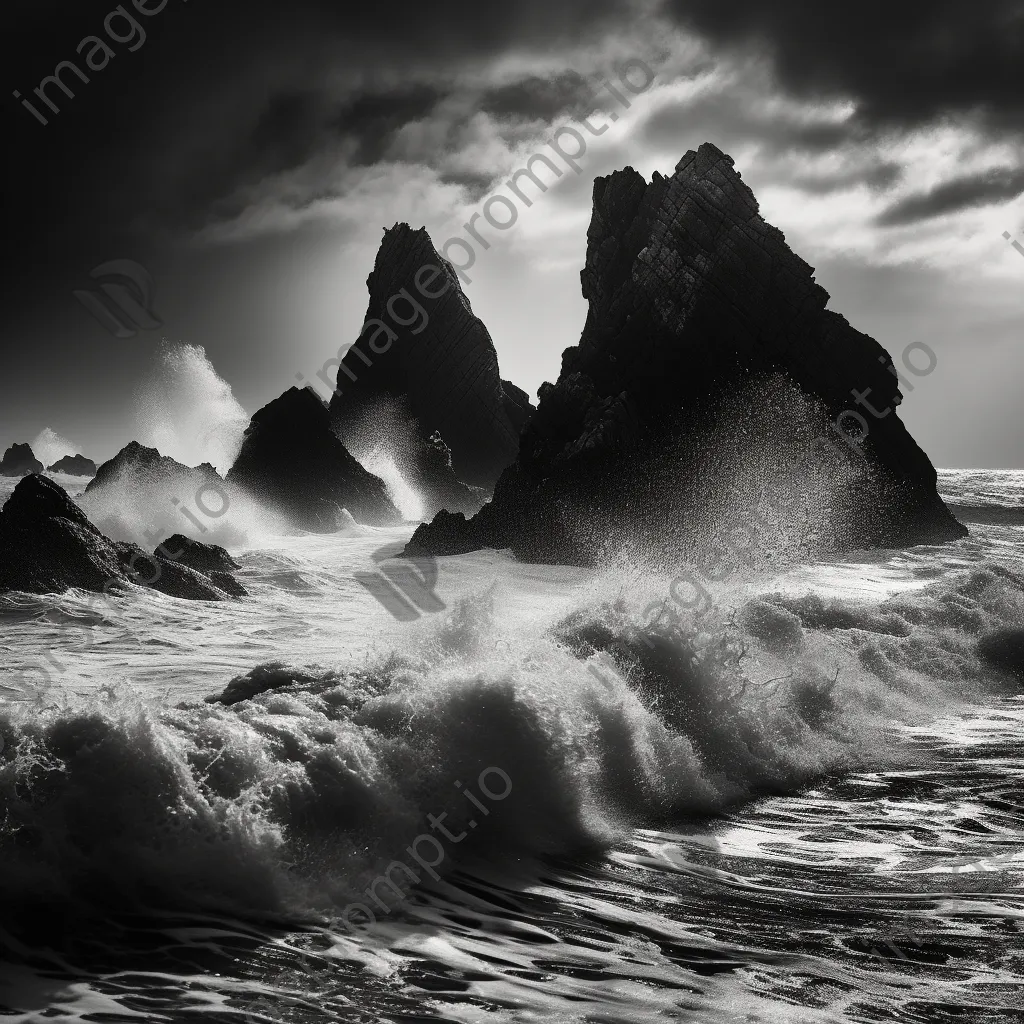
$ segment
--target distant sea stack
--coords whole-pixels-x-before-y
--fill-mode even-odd
[[[93,461],[79,454],[74,456],[66,456],[47,468],[47,472],[58,473],[66,475],[82,477],[94,477],[97,472],[97,467]]]
[[[88,495],[112,484],[126,484],[134,489],[145,489],[167,481],[185,480],[199,488],[205,482],[221,485],[222,479],[211,464],[204,463],[197,467],[188,467],[167,456],[163,456],[157,449],[145,446],[136,441],[132,441],[96,470],[94,477],[87,486],[84,493]]]
[[[426,231],[399,223],[386,231],[368,282],[369,300],[363,334],[349,350],[337,372],[337,389],[329,408],[343,438],[351,425],[361,423],[381,397],[404,399],[423,439],[438,433],[451,451],[454,474],[463,483],[491,489],[502,471],[517,458],[520,432],[533,410],[525,393],[501,380],[495,348],[486,327],[474,314],[453,267],[437,253]]]
[[[789,249],[781,232],[761,219],[755,198],[728,157],[709,143],[683,156],[670,178],[656,173],[650,183],[630,167],[596,180],[582,287],[590,308],[580,343],[564,352],[558,383],[541,386],[539,406],[522,435],[517,462],[502,475],[491,503],[470,521],[446,513],[417,531],[409,548],[438,554],[505,546],[526,560],[585,564],[623,549],[642,555],[692,557],[698,549],[713,547],[739,526],[770,552],[788,548],[804,556],[815,552],[948,541],[966,534],[936,495],[936,472],[894,411],[902,399],[891,359],[878,343],[826,308],[830,296],[815,280],[813,269]],[[853,416],[839,419],[849,409],[867,418],[866,437]],[[857,395],[868,396],[877,416],[857,403]]]
[[[296,528],[321,533],[335,532],[346,523],[341,511],[345,508],[357,522],[372,525],[400,524],[402,517],[388,495],[383,481],[363,468],[333,432],[327,406],[310,388],[292,388],[253,415],[236,460],[226,476],[227,481],[243,488],[266,506],[285,515]]]
[[[43,464],[35,458],[33,451],[28,444],[14,444],[6,450],[3,458],[0,462],[0,476],[21,477],[31,474],[42,473],[44,469]]]
[[[31,475],[20,481],[0,512],[0,592],[61,593],[72,587],[100,594],[132,584],[148,587],[181,599],[215,601],[244,596],[247,592],[229,571],[237,566],[221,549],[191,542],[180,549],[167,541],[150,555],[134,544],[112,541],[101,533],[62,488],[45,476]]]

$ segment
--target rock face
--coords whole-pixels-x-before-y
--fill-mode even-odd
[[[152,556],[137,546],[109,540],[90,521],[60,486],[46,477],[33,475],[21,480],[0,512],[0,591],[22,591],[32,593],[60,593],[72,587],[95,592],[132,583],[156,589],[171,596],[194,600],[223,600],[230,596],[245,596],[245,589],[226,571],[200,571],[171,557],[176,549],[162,544]],[[205,546],[200,544],[189,550],[190,560],[196,565]],[[201,558],[219,559],[218,551],[208,549]]]
[[[502,380],[501,383],[504,395],[504,408],[507,416],[517,436],[520,437],[525,427],[536,410],[531,402],[527,393],[509,381]]]
[[[19,477],[35,473],[42,473],[44,468],[41,462],[36,459],[32,450],[28,444],[15,444],[7,449],[0,464],[0,475],[7,476]]]
[[[603,552],[626,549],[653,556],[689,555],[753,516],[768,550],[789,546],[802,553],[946,541],[966,534],[937,496],[935,470],[894,412],[902,399],[890,357],[879,345],[826,307],[829,294],[814,281],[813,269],[789,249],[781,232],[761,219],[756,200],[726,155],[708,143],[683,157],[670,178],[656,173],[650,184],[631,167],[596,180],[586,263],[580,278],[590,309],[579,346],[565,350],[558,383],[542,385],[538,409],[524,430],[516,463],[502,475],[491,502],[469,523],[448,515],[417,531],[410,549],[445,554],[485,546],[508,547],[527,560],[590,563]],[[858,404],[857,394],[870,401],[875,413]],[[851,409],[866,419],[842,415]]]
[[[399,224],[386,231],[373,270],[367,280],[369,301],[363,334],[347,353],[338,370],[337,389],[330,406],[333,419],[343,432],[360,421],[382,396],[405,400],[423,438],[439,433],[451,450],[453,470],[459,481],[489,489],[517,455],[520,431],[532,409],[524,392],[501,381],[495,348],[486,327],[474,314],[451,265],[437,253],[426,231]]]
[[[298,528],[320,533],[333,532],[345,525],[342,509],[346,509],[357,522],[373,525],[389,525],[402,522],[401,515],[388,496],[384,481],[365,470],[333,432],[327,406],[310,388],[293,388],[253,415],[237,459],[227,475],[227,481],[242,487],[265,505],[284,514]]]
[[[86,487],[84,493],[88,494],[116,483],[126,484],[135,489],[145,489],[170,480],[182,480],[200,487],[205,483],[222,484],[222,479],[211,464],[205,462],[196,468],[186,466],[169,457],[161,455],[157,449],[146,447],[134,440],[96,470],[94,478]]]
[[[47,472],[58,473],[74,476],[96,476],[97,468],[93,461],[79,454],[74,456],[66,456],[47,468]]]
[[[218,572],[228,573],[241,568],[227,550],[220,546],[201,543],[180,534],[175,534],[163,542],[159,547],[165,551],[173,554],[173,561],[207,575]]]
[[[195,541],[180,534],[175,534],[158,546],[155,554],[208,578],[216,586],[231,596],[246,596],[245,588],[231,574],[241,568],[227,550],[220,546]]]

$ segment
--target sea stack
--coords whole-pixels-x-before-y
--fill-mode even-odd
[[[42,473],[44,469],[43,464],[35,457],[31,447],[27,444],[16,444],[7,449],[2,460],[0,460],[0,476],[21,477],[31,474]]]
[[[692,558],[698,549],[715,546],[737,527],[758,535],[770,554],[787,547],[803,557],[818,552],[948,541],[966,534],[937,496],[935,470],[895,413],[902,399],[891,358],[881,346],[827,307],[830,295],[815,281],[813,269],[789,248],[781,231],[765,222],[731,158],[708,143],[682,157],[670,177],[655,173],[650,183],[630,167],[595,181],[593,213],[581,282],[590,309],[580,343],[564,352],[558,383],[542,385],[538,408],[524,430],[517,460],[500,478],[492,502],[472,519],[445,514],[417,531],[409,548],[438,554],[505,546],[527,561],[588,563],[617,552],[656,558]],[[878,415],[864,413],[856,395],[868,396]],[[867,434],[845,410],[867,416]]]
[[[206,483],[214,485],[223,484],[222,479],[211,464],[205,462],[197,467],[186,466],[152,448],[142,445],[136,441],[132,441],[118,452],[115,456],[101,465],[83,493],[90,495],[112,485],[124,485],[133,490],[144,491],[169,481],[182,481],[194,490]]]
[[[399,524],[403,519],[388,495],[384,481],[364,469],[333,432],[327,406],[310,388],[292,388],[254,414],[246,431],[241,449],[225,479],[247,491],[268,508],[282,513],[296,528],[319,533],[335,532],[347,522],[341,512],[345,508],[357,522],[372,525]]]
[[[399,223],[386,231],[368,282],[369,301],[362,333],[342,360],[337,376],[337,388],[330,405],[332,418],[344,439],[351,428],[373,417],[381,399],[402,401],[415,422],[420,440],[438,434],[450,450],[453,472],[458,481],[490,490],[502,472],[517,456],[520,432],[533,411],[525,393],[501,380],[495,348],[485,325],[474,314],[453,267],[436,251],[426,230]]]
[[[73,456],[65,456],[47,468],[48,472],[80,477],[95,477],[97,470],[95,463],[81,454]]]

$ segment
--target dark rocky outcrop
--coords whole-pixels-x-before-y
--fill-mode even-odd
[[[520,436],[536,409],[531,402],[527,393],[509,381],[501,380],[504,397],[503,404],[507,416],[517,436]]]
[[[229,573],[242,568],[235,559],[221,546],[201,543],[180,534],[175,534],[163,542],[158,549],[166,557],[206,575],[217,572],[222,573]]]
[[[649,184],[632,167],[597,180],[582,286],[590,308],[580,343],[564,352],[558,383],[542,385],[538,408],[523,431],[518,459],[501,477],[491,502],[468,523],[447,515],[416,531],[410,551],[446,554],[485,546],[508,547],[525,560],[583,563],[623,550],[656,559],[713,549],[737,523],[758,533],[758,544],[770,556],[786,549],[803,557],[816,552],[946,541],[966,534],[937,496],[935,470],[895,413],[902,398],[889,356],[882,347],[826,307],[829,294],[815,282],[813,269],[789,249],[781,232],[761,219],[756,200],[726,155],[708,144],[684,156],[670,178],[656,173]],[[869,433],[861,438],[853,416],[834,423],[847,408],[865,416]],[[868,399],[878,415],[857,404],[856,394]]]
[[[0,592],[59,593],[71,588],[95,592],[132,584],[150,587],[172,596],[194,600],[223,600],[230,596],[245,596],[245,590],[227,571],[203,572],[166,556],[177,549],[161,546],[152,556],[133,544],[111,541],[96,528],[63,489],[47,477],[34,475],[21,480],[0,512]],[[192,563],[205,559],[224,564],[217,552],[200,543],[189,549]]]
[[[163,456],[157,449],[144,446],[133,440],[113,457],[98,468],[94,477],[85,488],[86,495],[112,485],[123,485],[133,489],[151,489],[158,484],[173,482],[185,485],[181,498],[185,500],[193,495],[188,486],[193,485],[196,490],[206,483],[219,486],[224,482],[211,464],[204,463],[197,467],[188,467],[167,456]]]
[[[346,524],[341,509],[346,509],[357,522],[373,525],[388,525],[402,522],[401,515],[388,496],[384,481],[364,469],[332,430],[327,406],[310,388],[292,388],[253,415],[237,458],[227,475],[227,481],[243,488],[266,506],[285,515],[296,528],[322,533],[333,532]]]
[[[247,596],[244,587],[231,575],[241,567],[224,547],[201,543],[177,533],[158,546],[155,553],[162,558],[192,570],[206,577],[216,586],[231,596]]]
[[[14,444],[6,450],[3,458],[0,462],[0,476],[21,477],[30,474],[42,473],[44,468],[41,462],[35,458],[33,451],[28,444]]]
[[[150,546],[162,535],[176,530],[186,520],[203,534],[215,529],[221,542],[242,543],[246,534],[237,527],[238,517],[235,512],[226,515],[233,506],[223,480],[210,463],[203,463],[196,467],[187,466],[155,449],[133,441],[100,467],[77,501],[93,523],[108,537]]]
[[[417,437],[426,438],[438,432],[450,448],[455,478],[465,483],[491,489],[501,472],[516,458],[520,432],[532,409],[525,393],[501,381],[495,348],[486,327],[474,314],[451,265],[437,253],[426,231],[400,223],[386,231],[373,270],[367,280],[369,301],[363,334],[344,357],[337,376],[337,390],[331,401],[331,415],[342,434],[370,414],[380,398],[404,399],[417,424]]]
[[[98,471],[95,462],[79,454],[74,456],[65,456],[47,468],[47,472],[83,477],[89,476],[94,477]]]

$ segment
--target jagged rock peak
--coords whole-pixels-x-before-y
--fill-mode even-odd
[[[332,429],[327,405],[309,388],[292,388],[257,412],[251,419],[236,461],[227,474],[227,481],[242,487],[269,508],[283,514],[297,528],[320,533],[334,532],[346,524],[343,508],[358,522],[374,525],[392,525],[403,519],[390,499],[383,481],[366,470],[351,454]]]
[[[44,469],[43,465],[35,456],[29,444],[15,444],[9,447],[0,461],[0,475],[21,477],[30,474],[42,473]]]
[[[203,463],[196,467],[188,467],[167,456],[162,455],[157,449],[145,446],[136,441],[132,441],[118,452],[114,457],[100,465],[94,477],[85,488],[86,494],[102,488],[124,477],[130,478],[134,485],[141,486],[156,479],[184,477],[197,480],[207,479],[214,483],[221,483],[222,479],[210,463]]]
[[[902,400],[891,359],[882,347],[826,307],[830,296],[814,279],[814,270],[787,246],[783,233],[761,218],[756,200],[729,157],[708,143],[680,159],[671,177],[656,173],[649,183],[631,167],[594,181],[594,206],[581,285],[590,307],[579,344],[564,351],[558,383],[541,385],[539,406],[522,433],[518,462],[501,476],[492,502],[465,526],[452,516],[417,532],[418,549],[440,552],[483,546],[510,547],[529,560],[588,561],[599,551],[629,543],[655,551],[680,553],[713,541],[735,509],[772,506],[769,520],[801,524],[790,532],[815,550],[942,541],[965,534],[936,495],[936,472],[894,411]],[[849,442],[832,426],[847,409],[858,409],[856,394],[868,395],[878,412],[861,444]]]
[[[73,456],[65,456],[47,468],[47,472],[59,473],[72,476],[96,476],[97,468],[94,462],[81,454]]]
[[[529,416],[521,412],[523,393],[504,389],[494,344],[483,322],[475,316],[452,265],[439,255],[425,229],[402,223],[386,230],[372,270],[367,279],[369,300],[362,333],[339,366],[337,390],[330,405],[333,419],[342,429],[364,417],[368,406],[384,395],[405,400],[423,439],[439,431],[451,449],[455,474],[461,482],[491,488],[502,470],[516,458],[521,423]]]

